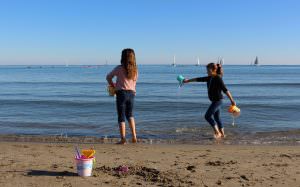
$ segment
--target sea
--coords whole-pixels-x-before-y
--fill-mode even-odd
[[[116,108],[115,97],[108,96],[106,76],[116,65],[61,66],[60,66],[0,66],[0,135],[33,135],[68,136],[87,136],[103,138],[119,138]],[[241,111],[240,116],[235,118],[227,111],[230,104],[229,100],[224,94],[224,100],[221,112],[221,116],[225,127],[226,137],[231,142],[246,143],[250,142],[256,144],[275,142],[286,142],[300,144],[300,66],[276,66],[224,65],[224,75],[223,79]],[[205,113],[210,103],[207,94],[207,88],[205,83],[188,83],[180,87],[176,78],[179,74],[187,78],[192,78],[206,76],[206,70],[204,65],[197,66],[193,65],[178,65],[174,67],[167,65],[138,65],[139,76],[135,101],[134,112],[138,137],[145,140],[183,142],[211,142],[213,131],[204,118]],[[127,136],[130,137],[130,131],[127,125]]]

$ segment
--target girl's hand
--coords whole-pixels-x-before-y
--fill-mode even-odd
[[[236,106],[236,102],[235,101],[231,101],[231,104],[234,106]]]
[[[185,79],[184,78],[183,83],[188,83],[189,81],[189,79]]]

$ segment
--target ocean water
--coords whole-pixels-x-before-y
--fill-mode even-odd
[[[115,98],[107,95],[106,88],[107,84],[105,78],[106,74],[115,67],[111,65],[105,66],[11,66],[0,66],[0,134],[9,134],[69,135],[78,136],[118,137],[118,128],[115,102]],[[176,77],[180,74],[188,78],[206,76],[205,66],[182,66],[172,67],[168,65],[139,65],[139,79],[137,85],[137,94],[135,100],[135,116],[139,138],[154,139],[199,140],[211,137],[212,132],[211,128],[205,120],[204,115],[210,103],[207,96],[206,83],[191,83],[179,88]],[[222,118],[228,135],[234,137],[246,136],[250,134],[288,132],[299,132],[300,126],[299,120],[300,112],[300,66],[238,66],[224,65],[224,81],[241,110],[241,116],[235,119],[235,125],[232,127],[232,117],[227,111],[230,103],[225,95],[222,111]]]

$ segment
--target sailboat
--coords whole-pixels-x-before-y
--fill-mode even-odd
[[[172,66],[175,67],[176,67],[176,63],[175,54],[173,57],[173,61]]]
[[[258,66],[259,66],[259,63],[257,55],[256,57],[253,65]]]
[[[219,64],[224,65],[224,58],[221,58],[219,62]]]
[[[219,56],[217,62],[217,64],[219,64],[223,65],[224,63],[224,58],[223,58]]]
[[[197,58],[197,62],[196,66],[200,66],[200,64],[199,57]]]

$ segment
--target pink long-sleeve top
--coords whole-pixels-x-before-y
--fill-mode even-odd
[[[115,88],[116,86],[116,90],[131,90],[135,92],[136,92],[136,82],[138,77],[138,73],[134,79],[129,79],[126,77],[126,73],[125,70],[122,65],[120,65],[116,67],[108,74],[107,74],[106,78],[109,83],[112,83],[112,79],[116,76],[117,78]]]

